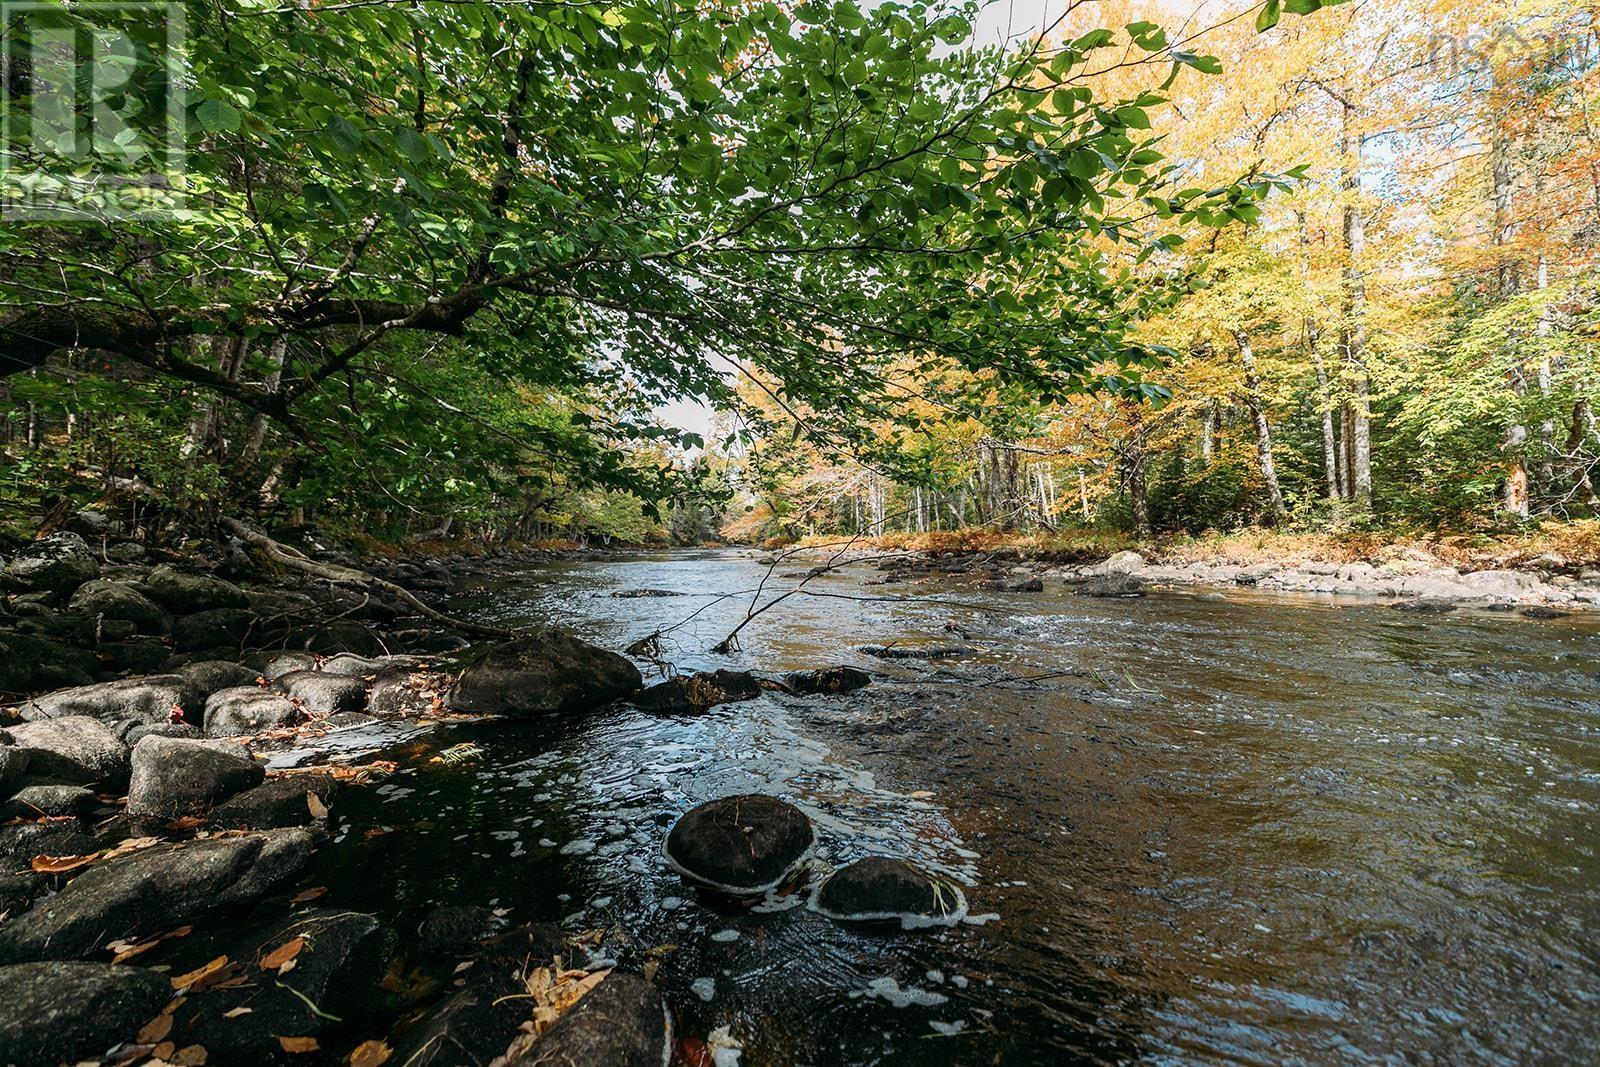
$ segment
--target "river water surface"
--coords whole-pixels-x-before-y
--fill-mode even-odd
[[[714,594],[753,589],[768,571],[747,553],[705,552],[552,564],[464,590],[454,607],[486,621],[559,623],[613,649],[704,609],[663,644],[680,672],[723,666],[769,672],[847,662],[874,671],[875,684],[850,696],[768,696],[690,717],[659,717],[620,707],[577,722],[450,727],[433,744],[475,740],[484,755],[460,766],[415,759],[377,790],[347,790],[334,814],[346,847],[326,850],[316,877],[337,891],[330,899],[374,909],[404,926],[438,903],[491,904],[518,920],[605,931],[596,951],[636,967],[649,960],[685,1035],[726,1027],[747,1065],[1048,1064],[1079,1062],[1595,1062],[1600,1045],[1600,625],[1578,618],[1539,622],[1483,612],[1430,617],[1309,597],[1170,593],[1123,601],[1075,597],[1055,583],[1043,594],[980,593],[966,577],[878,587],[868,566],[827,575],[753,622],[733,655],[709,654],[751,602]],[[819,828],[819,869],[869,854],[902,855],[965,886],[974,920],[947,931],[851,930],[803,908],[749,910],[697,893],[658,856],[670,823],[696,802],[747,790],[781,794],[806,810]],[[853,650],[863,643],[964,644],[973,654],[941,661],[878,661]],[[686,595],[619,600],[609,593],[644,586]]]

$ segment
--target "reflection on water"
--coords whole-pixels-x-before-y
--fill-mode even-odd
[[[706,653],[743,614],[748,597],[716,602],[672,635],[666,652],[681,671],[729,665],[769,672],[846,662],[874,671],[876,684],[851,696],[767,697],[693,717],[658,718],[619,708],[581,722],[457,727],[439,744],[474,738],[485,751],[475,764],[443,767],[418,758],[377,790],[350,790],[336,811],[347,848],[323,851],[318,879],[404,925],[436,903],[484,903],[577,929],[606,928],[598,951],[627,963],[660,958],[656,980],[691,1035],[725,1025],[746,1046],[744,1064],[1050,1063],[1144,1059],[1260,1062],[1592,1060],[1600,1040],[1600,837],[1600,627],[1580,619],[1538,623],[1484,613],[1425,618],[1298,597],[1175,595],[1104,601],[1064,594],[979,594],[961,577],[914,586],[865,587],[866,569],[823,577],[745,630],[738,654]],[[823,865],[874,853],[904,855],[965,885],[978,924],[915,933],[852,931],[803,908],[739,908],[700,894],[668,871],[658,854],[669,824],[693,803],[739,791],[775,792],[797,802],[817,821]],[[548,566],[465,594],[456,607],[488,620],[557,622],[618,648],[707,604],[714,592],[754,588],[765,569],[737,553],[697,553]],[[880,662],[851,651],[859,643],[959,641],[975,652],[955,660]],[[617,599],[607,593],[639,586],[683,591],[685,597]]]

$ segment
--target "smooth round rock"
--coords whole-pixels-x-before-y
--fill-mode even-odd
[[[775,797],[758,794],[744,794],[714,800],[691,809],[680,818],[669,834],[664,848],[666,860],[685,877],[734,893],[759,893],[779,886],[810,854],[816,838],[808,817],[796,807]]]
[[[248,757],[238,745],[234,743],[146,736],[132,750],[132,769],[127,806],[128,814],[168,817],[202,813],[219,801],[257,785],[264,779],[264,769]]]
[[[206,700],[203,731],[210,737],[249,735],[276,728],[295,725],[301,719],[301,710],[286,696],[281,693],[251,686],[222,689]]]
[[[452,709],[470,713],[514,716],[587,712],[640,689],[643,681],[636,667],[624,657],[557,630],[551,629],[496,646],[467,667],[447,698]]]
[[[965,912],[966,901],[960,890],[944,882],[938,882],[915,866],[903,860],[883,857],[868,857],[854,862],[834,873],[818,890],[813,903],[818,912],[838,920],[868,922],[899,921],[907,925],[954,924]]]
[[[280,676],[271,684],[297,702],[309,714],[320,717],[346,712],[360,712],[366,708],[368,696],[366,684],[358,678],[314,671],[295,671]]]

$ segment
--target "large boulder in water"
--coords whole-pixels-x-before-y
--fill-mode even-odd
[[[516,1062],[518,1067],[661,1067],[671,1060],[674,1045],[671,1024],[659,992],[641,976],[613,972],[567,1011]]]
[[[672,828],[665,844],[665,857],[673,867],[690,879],[730,892],[753,895],[778,887],[809,855],[816,839],[809,819],[799,809],[775,797],[758,794],[745,794],[722,798],[698,806],[685,813]]]
[[[827,878],[812,901],[816,910],[834,919],[866,922],[899,921],[906,925],[948,925],[960,920],[966,906],[964,895],[955,887],[935,879],[904,860],[880,857],[868,857],[851,863]]]
[[[205,812],[218,802],[261,783],[265,775],[264,769],[248,757],[238,745],[233,743],[146,736],[133,747],[127,811],[131,815],[174,817]]]
[[[131,1040],[173,995],[166,975],[136,967],[84,962],[37,962],[0,967],[0,1033],[5,1037],[0,1059],[14,1067],[53,1067],[61,1062],[98,1061],[112,1046]]]
[[[497,646],[467,667],[447,698],[451,707],[457,711],[513,716],[589,711],[640,689],[642,678],[636,667],[626,658],[553,628]]]
[[[0,573],[12,587],[31,591],[58,592],[70,590],[97,577],[99,566],[85,540],[76,533],[62,532],[43,537],[22,548],[3,568]]]
[[[290,829],[193,841],[177,846],[153,846],[88,868],[58,892],[0,926],[0,963],[87,956],[113,939],[166,931],[195,919],[212,909],[250,901],[273,889],[300,870],[308,860],[317,840],[309,830]]]
[[[783,675],[782,682],[792,693],[803,694],[844,693],[864,687],[870,683],[870,675],[859,669],[843,665],[822,669],[794,671]]]
[[[43,720],[75,716],[87,716],[110,723],[129,719],[147,723],[164,723],[172,720],[175,712],[185,710],[198,699],[188,682],[179,674],[124,679],[61,690],[22,702],[17,708],[24,719]]]
[[[677,676],[643,690],[633,697],[633,703],[644,710],[655,712],[697,712],[724,703],[748,700],[760,696],[762,691],[759,681],[747,672],[721,669],[687,676]]]
[[[366,709],[368,696],[367,685],[359,678],[325,673],[318,671],[297,671],[279,676],[272,685],[294,700],[309,714],[316,717],[323,717],[344,712],[359,712]]]
[[[317,812],[326,812],[338,787],[338,782],[328,773],[295,774],[274,778],[238,794],[218,805],[207,818],[207,825],[220,828],[240,828],[263,829],[305,825],[313,821]]]
[[[9,727],[7,731],[16,747],[27,752],[29,773],[41,778],[74,784],[93,784],[116,785],[127,780],[129,772],[129,749],[110,727],[96,719],[84,716],[68,716]]]

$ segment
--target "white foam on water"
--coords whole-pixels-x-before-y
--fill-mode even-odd
[[[912,1006],[932,1007],[946,1003],[949,999],[945,995],[911,986],[903,987],[892,977],[884,977],[870,980],[865,991],[866,996],[883,1000],[895,1007],[900,1008]]]
[[[715,997],[715,979],[708,977],[704,977],[695,980],[690,986],[690,990],[703,1001],[709,1002]]]

